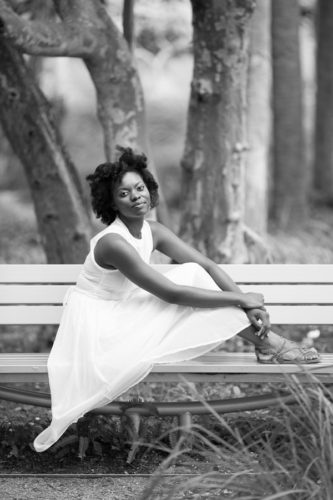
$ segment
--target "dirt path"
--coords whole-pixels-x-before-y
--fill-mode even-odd
[[[104,500],[138,500],[143,489],[149,481],[149,478],[92,478],[87,479],[59,478],[55,479],[47,477],[48,478],[12,478],[0,479],[0,495],[2,500]]]

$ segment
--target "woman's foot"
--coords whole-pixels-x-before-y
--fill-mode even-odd
[[[270,364],[281,364],[296,363],[307,364],[318,363],[320,360],[320,356],[316,349],[312,347],[310,348],[301,347],[296,343],[281,337],[270,331],[270,335],[260,344],[256,346],[255,351],[256,356],[259,363]],[[277,342],[277,337],[279,338],[279,342]]]
[[[241,337],[254,344],[255,348],[255,352],[258,362],[267,364],[278,363],[298,363],[307,364],[320,362],[320,356],[315,348],[308,348],[302,347],[298,344],[282,337],[271,330],[267,334],[262,340],[256,333],[255,328],[251,325],[238,334]]]

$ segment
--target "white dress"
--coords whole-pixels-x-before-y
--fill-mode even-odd
[[[136,249],[143,260],[149,263],[153,245],[151,230],[148,221],[144,222],[141,240],[133,237],[123,222],[118,218],[91,240],[90,250],[75,287],[71,287],[65,299],[63,316],[48,361],[48,371],[52,403],[52,423],[33,441],[36,451],[43,452],[57,441],[69,426],[92,409],[108,404],[146,377],[155,363],[165,363],[191,359],[205,353],[249,326],[249,321],[245,313],[238,307],[198,308],[169,304],[136,286],[117,270],[107,270],[99,266],[94,259],[94,248],[99,238],[109,233],[118,233]],[[211,289],[219,289],[203,267],[192,262],[175,266],[164,274],[172,281],[179,284]]]

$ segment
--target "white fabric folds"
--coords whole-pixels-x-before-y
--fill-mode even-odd
[[[249,326],[249,320],[241,309],[234,307],[204,309],[180,306],[167,303],[137,287],[118,271],[102,269],[94,260],[94,248],[99,238],[110,232],[118,233],[134,246],[142,258],[148,263],[152,250],[152,237],[149,223],[145,220],[141,240],[133,237],[121,220],[117,218],[115,222],[99,233],[91,241],[91,247],[76,286],[70,289],[65,300],[63,316],[48,361],[48,371],[52,403],[52,420],[50,426],[38,435],[34,442],[35,451],[43,452],[59,439],[69,426],[90,410],[108,404],[141,380],[149,373],[154,364],[187,360],[205,353]],[[194,262],[175,266],[164,274],[175,283],[210,289],[219,289],[206,271]]]

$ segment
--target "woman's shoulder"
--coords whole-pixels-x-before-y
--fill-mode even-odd
[[[96,262],[101,266],[107,268],[111,266],[114,268],[118,268],[118,266],[114,264],[114,259],[122,258],[123,261],[129,256],[133,259],[133,248],[125,238],[121,234],[115,233],[105,233],[97,242],[94,249],[94,254]]]
[[[125,234],[122,230],[121,226],[113,222],[108,226],[97,233],[91,240],[91,248],[93,248],[97,245],[100,246],[102,242],[110,242],[119,240],[126,240]]]

